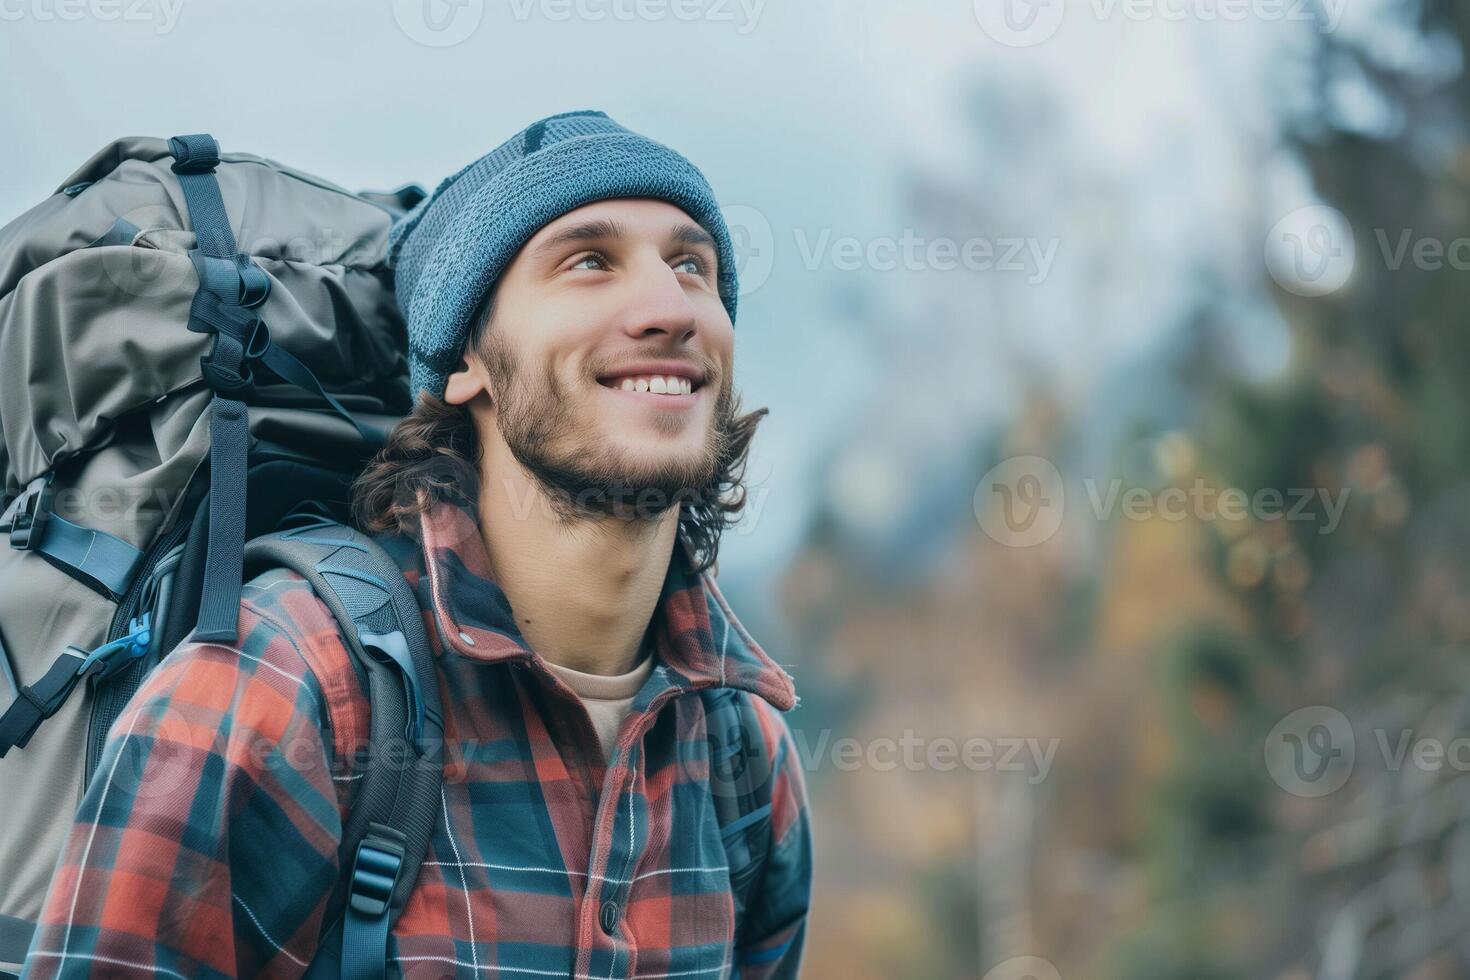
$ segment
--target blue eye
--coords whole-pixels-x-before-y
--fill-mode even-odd
[[[596,262],[600,267],[605,268],[607,263],[604,257],[597,253],[591,253],[576,262],[571,268],[575,269],[580,268],[587,262]]]
[[[703,275],[705,271],[705,263],[698,256],[690,255],[682,258],[678,264],[683,265],[692,263],[695,267],[692,272],[697,275]]]

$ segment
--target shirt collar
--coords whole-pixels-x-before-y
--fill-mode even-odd
[[[780,710],[789,710],[797,701],[792,678],[766,654],[745,629],[708,573],[695,571],[681,536],[672,556],[653,619],[656,657],[691,688],[726,686],[757,694]],[[527,661],[538,658],[516,626],[507,596],[493,580],[477,516],[470,508],[448,500],[432,501],[419,522],[422,574],[419,586],[421,601],[428,600],[445,649],[468,659],[484,662]],[[428,579],[426,596],[422,579]]]

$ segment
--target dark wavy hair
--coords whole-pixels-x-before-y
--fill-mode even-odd
[[[425,391],[420,391],[411,410],[393,429],[384,445],[352,484],[352,516],[358,527],[367,532],[414,533],[427,503],[448,498],[473,509],[479,497],[481,454],[479,438],[468,407],[451,405]],[[697,572],[711,568],[717,560],[719,540],[724,530],[738,521],[747,499],[744,477],[750,446],[760,420],[769,413],[765,407],[742,415],[738,396],[733,396],[728,410],[716,423],[724,426],[721,448],[711,481],[680,500],[680,534],[686,538]],[[493,291],[477,310],[468,347],[482,357],[487,355],[485,337],[494,306]]]

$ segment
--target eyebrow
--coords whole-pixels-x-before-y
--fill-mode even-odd
[[[622,225],[610,219],[594,219],[569,226],[557,232],[537,247],[532,254],[536,257],[555,251],[569,244],[597,241],[618,240],[625,237],[625,231]],[[688,247],[706,247],[712,252],[717,252],[714,237],[697,225],[684,222],[673,226],[668,233],[672,242]]]

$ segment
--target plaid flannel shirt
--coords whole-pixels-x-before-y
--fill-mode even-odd
[[[796,702],[792,681],[739,626],[709,575],[695,574],[678,545],[652,622],[659,662],[638,694],[607,763],[582,703],[528,646],[514,623],[505,593],[492,582],[476,517],[461,506],[440,502],[422,519],[419,537],[378,536],[416,591],[434,649],[445,723],[446,756],[440,820],[404,911],[389,937],[389,974],[409,977],[746,978],[796,977],[810,892],[811,851],[805,785],[783,712]],[[350,756],[368,737],[368,704],[334,620],[299,574],[278,568],[258,576],[243,590],[238,645],[183,643],[152,672],[114,725],[59,862],[25,966],[25,977],[153,974],[172,977],[301,976],[314,956],[322,927],[339,912],[339,844],[356,783]],[[709,787],[704,707],[696,690],[718,684],[752,692],[768,757],[777,768],[771,804],[772,834],[764,876],[742,940],[737,943],[727,861]],[[712,633],[709,602],[719,603],[728,627]]]

